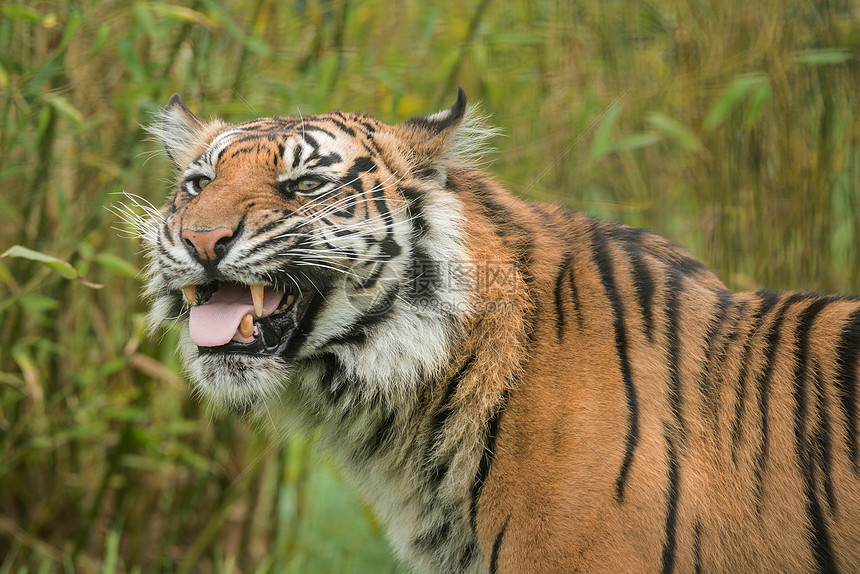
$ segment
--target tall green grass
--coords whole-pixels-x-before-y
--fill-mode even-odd
[[[652,229],[688,247],[735,288],[775,287],[860,293],[860,114],[860,21],[853,2],[731,0],[468,2],[193,0],[186,3],[51,0],[0,4],[0,252],[21,245],[0,261],[0,572],[393,572],[399,570],[371,513],[337,480],[335,471],[300,437],[278,446],[227,417],[213,414],[188,395],[175,350],[176,332],[146,338],[138,271],[143,264],[138,244],[123,237],[122,224],[106,209],[123,190],[161,204],[169,188],[170,167],[140,128],[178,90],[197,113],[241,120],[266,114],[308,114],[334,109],[370,112],[388,122],[450,106],[460,83],[504,131],[491,170],[515,193]]]

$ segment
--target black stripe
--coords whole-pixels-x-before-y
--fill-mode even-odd
[[[352,219],[355,215],[356,208],[360,203],[369,214],[369,209],[366,198],[359,198],[358,195],[364,193],[364,182],[360,179],[355,179],[343,184],[337,194],[327,198],[326,202],[315,204],[316,209],[310,215],[315,217],[319,213],[325,212],[329,216],[347,219]],[[331,227],[333,225],[325,219],[321,220]]]
[[[335,225],[334,229],[329,230],[336,236],[340,238],[349,237],[360,237],[362,232],[352,229],[345,229]]]
[[[472,353],[466,360],[458,371],[449,380],[446,386],[443,396],[438,405],[438,407],[430,423],[430,435],[433,443],[432,447],[435,448],[441,439],[442,429],[448,417],[454,411],[451,401],[457,389],[470,370],[476,359],[476,354]]]
[[[797,331],[796,369],[794,379],[795,423],[795,448],[799,466],[803,474],[810,534],[812,542],[812,552],[817,566],[816,572],[837,573],[827,527],[816,491],[815,476],[816,470],[805,428],[808,415],[808,403],[806,392],[809,336],[809,332],[816,316],[832,299],[820,298],[809,305],[800,315]]]
[[[303,154],[304,147],[301,143],[297,143],[292,151],[293,157],[292,168],[295,169],[297,168],[301,161],[301,158]]]
[[[429,227],[425,217],[424,206],[424,194],[415,188],[411,187],[403,187],[399,190],[407,201],[407,214],[413,227],[416,231],[415,238],[419,239],[425,236]]]
[[[681,440],[685,435],[685,426],[683,412],[683,399],[681,386],[680,363],[680,340],[679,336],[680,322],[680,295],[683,290],[683,277],[674,270],[670,270],[665,290],[666,294],[665,310],[667,329],[666,336],[668,348],[667,352],[669,380],[668,391],[669,404],[678,426],[678,430],[681,434]]]
[[[385,445],[389,443],[393,436],[395,417],[395,411],[391,408],[379,422],[374,431],[370,434],[365,442],[365,451],[367,455],[371,457],[377,454],[380,449]]]
[[[440,545],[446,542],[451,526],[450,522],[445,521],[441,526],[423,533],[413,540],[413,546],[424,552],[432,552],[438,549]]]
[[[837,502],[832,477],[832,448],[831,439],[832,425],[830,419],[830,406],[828,397],[823,385],[824,381],[822,377],[818,377],[818,396],[819,400],[818,407],[818,423],[812,435],[813,441],[814,453],[824,480],[824,489],[831,515],[835,514],[837,510]],[[816,361],[814,372],[821,372]]]
[[[860,446],[858,446],[858,410],[857,403],[858,381],[858,359],[860,359],[860,309],[857,309],[849,316],[840,336],[840,341],[836,350],[838,367],[835,381],[835,385],[842,411],[845,416],[846,438],[849,455],[855,474],[860,474]]]
[[[320,156],[316,153],[310,158],[306,167],[316,169],[323,167],[327,167],[343,161],[343,158],[335,152],[332,152],[325,156]],[[310,159],[316,159],[319,158],[316,162],[310,164]]]
[[[372,157],[374,157],[377,165],[385,167],[388,172],[393,174],[397,173],[397,169],[392,169],[391,165],[384,159],[388,156],[387,152],[383,152],[381,147],[380,147],[372,136],[368,135],[368,140],[359,142],[364,150]]]
[[[470,370],[477,356],[473,353],[457,372],[447,383],[443,396],[431,420],[429,428],[429,441],[427,447],[427,458],[431,459],[438,454],[438,450],[443,438],[443,430],[448,418],[454,411],[451,401],[462,381]],[[430,469],[429,475],[432,482],[436,485],[440,484],[446,475],[451,463],[450,457],[447,457]]]
[[[477,507],[482,489],[491,470],[495,454],[495,442],[498,434],[499,424],[507,398],[507,392],[506,392],[498,409],[493,415],[488,422],[488,426],[484,440],[484,446],[475,476],[472,483],[471,491],[470,514],[470,522],[473,529],[477,532]]]
[[[280,137],[282,130],[298,127],[302,119],[293,117],[276,116],[272,117],[260,118],[241,123],[233,127],[245,134],[253,133],[264,134],[274,134]],[[312,121],[317,116],[311,116],[303,119],[306,127],[306,122]]]
[[[259,242],[255,244],[243,254],[243,258],[246,262],[253,256],[264,254],[259,260],[271,259],[273,253],[278,253],[279,250],[287,251],[291,249],[298,249],[307,247],[309,242],[309,237],[303,238],[296,242],[294,238],[285,237],[280,239],[271,239]],[[293,261],[303,261],[303,256],[294,256]],[[292,262],[287,264],[292,268]]]
[[[384,255],[387,259],[391,259],[402,253],[402,247],[398,244],[394,238],[393,225],[393,218],[388,208],[383,189],[375,189],[372,194],[374,199],[373,203],[377,209],[385,224],[386,236],[380,243],[380,256]]]
[[[357,178],[374,169],[376,165],[372,158],[368,156],[362,156],[355,159],[352,165],[349,169],[344,179],[350,181]]]
[[[575,313],[576,314],[578,326],[580,330],[583,328],[584,322],[582,311],[581,313],[579,294],[576,279],[576,274],[572,268],[568,276],[569,276],[569,284],[571,291],[571,295]]]
[[[166,222],[161,226],[160,231],[160,238],[170,246],[174,246],[175,242],[171,232],[170,225]]]
[[[607,249],[605,237],[600,229],[593,234],[593,243],[594,259],[599,272],[606,296],[609,300],[612,307],[615,343],[625,392],[628,411],[628,426],[625,438],[625,444],[624,455],[616,482],[616,496],[619,502],[623,500],[626,483],[633,457],[639,438],[638,403],[627,352],[628,346],[623,304],[619,295],[614,279],[612,262]]]
[[[335,124],[339,129],[350,136],[355,136],[357,133],[344,122],[334,118],[330,116],[325,119]]]
[[[323,128],[318,125],[309,124],[306,122],[302,124],[302,129],[303,133],[319,132],[324,134],[328,136],[329,138],[334,139],[336,138],[335,134],[331,131]],[[326,122],[330,118],[322,117],[320,121]]]
[[[178,317],[186,310],[184,296],[177,292],[172,292],[168,290],[161,290],[157,298],[165,297],[169,300],[169,306],[167,316],[172,317]]]
[[[381,276],[383,271],[386,269],[387,265],[386,261],[377,261],[373,270],[369,276],[363,280],[359,287],[361,290],[366,290],[376,285],[377,282]]]
[[[324,353],[319,359],[322,363],[324,371],[323,375],[320,381],[320,386],[323,396],[330,398],[331,402],[334,404],[338,403],[346,386],[343,381],[339,381],[339,385],[335,388],[333,388],[334,377],[339,369],[339,362],[336,356],[332,353]]]
[[[498,562],[501,545],[507,527],[510,519],[510,515],[508,515],[501,529],[495,538],[491,553],[489,570],[490,574],[497,574],[498,570]]]
[[[697,518],[694,528],[693,548],[694,564],[694,574],[702,574],[701,555],[701,521]]]
[[[556,308],[556,330],[557,340],[560,344],[562,342],[565,324],[564,302],[562,292],[562,288],[564,281],[565,275],[570,272],[570,266],[572,257],[570,253],[566,253],[559,269],[555,284],[554,293]]]
[[[711,271],[702,263],[696,259],[687,255],[683,249],[674,243],[667,241],[667,245],[676,250],[669,257],[668,262],[678,271],[687,276],[694,277],[705,275],[711,275]]]
[[[381,323],[389,316],[398,295],[400,286],[392,282],[386,291],[374,295],[373,306],[363,313],[352,325],[347,332],[329,339],[325,344],[360,345],[365,343],[371,328]]]
[[[463,550],[458,561],[461,569],[465,571],[469,565],[471,565],[475,555],[475,546],[474,542],[469,542],[467,546]]]
[[[828,298],[819,298],[806,307],[799,315],[796,333],[796,342],[797,346],[795,354],[795,375],[794,380],[796,393],[799,386],[807,377],[809,372],[808,365],[809,343],[809,334],[816,317],[831,300]]]
[[[477,192],[476,195],[482,207],[483,215],[489,219],[497,227],[496,234],[507,241],[508,237],[505,234],[514,234],[522,230],[513,219],[510,213],[510,207],[506,207],[497,202],[493,197],[486,193],[481,192]],[[453,183],[449,179],[449,184]]]
[[[166,260],[178,267],[183,268],[184,264],[174,257],[163,244],[159,243],[157,247],[159,259]],[[159,262],[163,265],[163,260]]]
[[[430,167],[425,167],[423,168],[418,168],[413,171],[413,174],[416,178],[426,180],[433,180],[439,176],[439,172],[437,169]]]
[[[326,291],[321,292],[321,293],[314,295],[304,315],[300,324],[287,349],[287,353],[283,357],[284,360],[292,359],[301,348],[308,336],[314,331],[315,323],[326,299]]]
[[[221,161],[228,149],[229,149],[238,143],[242,143],[242,139],[238,142],[234,141],[227,145],[221,148],[217,155],[214,159],[211,159],[211,153],[206,153],[210,158],[209,163],[214,166],[217,166]]]
[[[770,424],[770,412],[769,405],[771,380],[777,359],[777,350],[780,343],[782,332],[782,324],[786,312],[791,305],[809,297],[805,294],[794,293],[786,298],[775,313],[774,318],[766,335],[766,345],[763,353],[766,359],[764,368],[757,380],[755,385],[759,391],[758,411],[761,416],[761,440],[760,447],[754,462],[754,495],[757,502],[757,509],[760,513],[762,508],[765,467],[769,458]]]
[[[311,157],[315,156],[318,152],[319,146],[319,142],[312,136],[309,133],[310,130],[303,130],[302,136],[303,140],[309,144],[312,149],[312,153]]]
[[[643,245],[646,241],[653,242],[659,247],[667,251],[657,256],[674,270],[686,276],[695,276],[703,274],[710,274],[711,272],[704,264],[687,254],[685,250],[678,245],[659,236],[646,229],[629,227],[621,225],[606,227],[612,237],[620,239],[626,242],[631,242],[647,250],[647,246]],[[652,247],[651,252],[655,253]]]
[[[804,410],[803,416],[798,413],[795,423],[796,448],[806,448],[806,470],[810,475],[810,479],[814,480],[815,467],[819,467],[823,475],[825,492],[832,512],[836,503],[830,471],[832,458],[831,454],[830,433],[831,426],[826,392],[823,386],[824,381],[816,362],[810,371],[809,347],[810,337],[809,333],[816,318],[826,305],[834,301],[832,297],[822,297],[809,305],[800,315],[797,331],[797,350],[795,360],[794,393],[796,404]],[[805,438],[805,424],[809,417],[806,412],[806,389],[814,390],[816,399],[818,421],[811,433],[813,440],[811,445]]]
[[[820,504],[815,493],[815,485],[810,481],[806,481],[805,487],[807,500],[807,515],[811,523],[810,528],[813,536],[812,545],[812,551],[816,564],[814,572],[824,574],[837,574],[838,570],[835,562],[827,528]]]
[[[230,156],[230,159],[234,159],[240,156],[249,155],[260,155],[263,151],[259,142],[255,147],[239,147],[233,150]],[[226,148],[219,153],[217,161],[220,161],[224,153],[229,148]],[[244,143],[243,141],[238,143]]]
[[[735,406],[735,414],[732,429],[732,456],[733,462],[737,467],[737,453],[740,443],[743,417],[746,409],[747,380],[753,347],[754,337],[758,332],[764,320],[765,315],[775,306],[779,299],[778,293],[770,291],[762,291],[757,294],[760,300],[760,305],[753,315],[751,327],[741,355],[741,370],[737,380],[738,394]]]
[[[381,294],[377,293],[374,305],[356,322],[356,326],[360,327],[366,330],[371,327],[381,322],[389,313],[392,308],[400,290],[399,284],[392,283],[391,287]]]
[[[532,289],[535,282],[535,278],[531,268],[533,245],[531,241],[526,238],[526,236],[522,236],[516,244],[516,260],[517,272],[521,275],[526,293],[526,298],[533,297]],[[536,306],[531,306],[523,317],[523,322],[525,325],[526,339],[525,343],[526,347],[526,356],[530,356],[537,334],[537,310]]]
[[[625,248],[631,262],[634,288],[638,302],[643,314],[643,321],[645,329],[645,333],[648,341],[653,343],[653,297],[655,289],[654,279],[651,274],[650,268],[645,260],[642,248],[634,243],[626,243]]]
[[[676,450],[671,435],[671,429],[667,428],[665,432],[667,447],[668,479],[666,513],[665,536],[662,552],[662,562],[661,573],[666,574],[672,573],[674,569],[676,546],[676,535],[679,489],[679,463]]]
[[[434,260],[421,244],[413,245],[407,273],[407,285],[406,294],[410,302],[434,300],[438,290],[444,285],[445,277],[442,273],[443,263]]]
[[[173,235],[170,228],[170,225],[166,220],[161,227],[161,239],[169,245],[172,246],[176,245],[176,241],[173,239]],[[182,220],[186,218],[184,213],[180,216],[179,229],[180,233],[179,237],[181,238],[181,230],[185,227]]]
[[[712,427],[716,430],[719,424],[718,414],[720,403],[720,394],[722,386],[718,383],[721,374],[724,370],[727,347],[736,335],[736,327],[737,313],[731,319],[729,315],[734,305],[733,295],[730,291],[722,290],[717,293],[717,300],[715,304],[715,313],[711,316],[704,339],[705,359],[705,365],[700,373],[699,384],[702,395],[701,412],[704,419],[711,422]]]
[[[340,380],[335,387],[329,386],[328,391],[328,396],[330,401],[333,405],[337,405],[343,397],[345,392],[348,388],[349,384],[348,380]]]
[[[254,230],[252,237],[256,237],[273,230],[285,224],[285,220],[294,214],[294,211],[286,209],[279,209],[282,218],[274,220]],[[288,229],[281,232],[283,235],[292,234],[304,224],[298,223]],[[256,246],[254,251],[268,248],[270,243],[276,239],[274,238]],[[306,245],[310,238],[309,234],[308,236],[303,238],[292,247],[297,248]],[[283,243],[287,243],[295,241],[295,237],[285,237]]]
[[[354,114],[356,124],[360,126],[367,137],[372,139],[373,134],[377,131],[379,122],[371,116],[360,114]]]

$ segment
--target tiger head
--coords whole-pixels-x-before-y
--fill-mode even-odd
[[[360,382],[364,398],[413,393],[416,382],[434,376],[446,365],[458,331],[470,313],[469,290],[461,287],[449,263],[466,259],[461,202],[444,187],[449,172],[461,165],[463,144],[474,146],[480,131],[462,90],[452,108],[392,126],[365,115],[338,112],[304,117],[271,117],[236,124],[198,119],[175,94],[150,131],[160,139],[181,176],[169,203],[140,226],[150,257],[147,292],[152,299],[151,323],[180,322],[182,355],[190,377],[199,393],[238,412],[248,413],[286,393],[303,394],[307,381],[324,379],[326,365],[336,364],[348,379]]]

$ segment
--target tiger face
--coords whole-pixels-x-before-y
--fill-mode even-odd
[[[465,289],[417,290],[419,276],[429,263],[463,258],[460,208],[456,199],[444,191],[445,155],[453,144],[452,135],[466,113],[463,94],[452,109],[393,128],[365,115],[334,113],[319,116],[266,118],[233,125],[198,120],[175,94],[151,131],[161,138],[181,176],[170,202],[147,227],[146,239],[152,256],[148,291],[154,301],[151,317],[154,324],[177,318],[183,324],[182,351],[189,372],[200,393],[237,411],[248,412],[261,400],[279,396],[297,369],[314,370],[314,357],[333,352],[354,376],[371,383],[368,394],[394,387],[408,393],[410,382],[438,371],[446,362],[452,332],[469,306]],[[435,284],[452,287],[447,280]]]

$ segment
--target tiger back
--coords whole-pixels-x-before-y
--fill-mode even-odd
[[[181,351],[192,383],[200,394],[280,436],[292,429],[313,433],[383,522],[396,553],[416,572],[850,572],[860,570],[860,473],[857,392],[860,303],[856,298],[779,292],[734,293],[680,247],[647,231],[596,220],[581,213],[520,200],[470,162],[495,132],[483,125],[461,91],[452,108],[391,126],[359,113],[261,119],[239,124],[200,120],[174,95],[153,128],[181,175],[166,207],[137,221],[150,256],[147,291],[153,326],[180,317]]]

